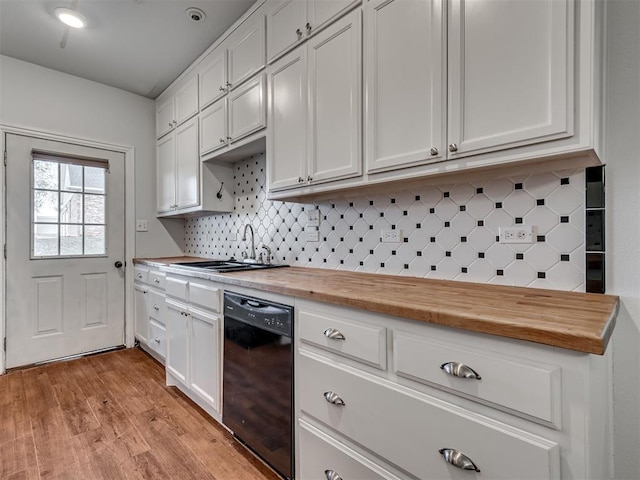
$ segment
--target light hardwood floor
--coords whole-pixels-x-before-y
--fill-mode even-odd
[[[277,480],[277,476],[240,446],[231,435],[176,389],[164,386],[164,368],[139,349],[129,349],[18,371],[0,376],[0,479],[63,479],[67,480],[120,479]]]

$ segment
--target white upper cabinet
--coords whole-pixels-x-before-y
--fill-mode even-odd
[[[177,85],[170,90],[163,93],[161,97],[156,103],[156,130],[157,138],[160,138],[178,126],[198,113],[199,109],[198,96],[198,75],[194,74],[184,79]]]
[[[270,190],[275,190],[300,186],[307,186],[332,180],[360,175],[362,166],[361,139],[361,12],[357,10],[337,21],[307,43],[271,65],[268,70],[269,112],[267,140],[267,153]]]
[[[443,26],[443,0],[370,0],[365,7],[365,39],[364,43],[366,139],[365,148],[366,167],[368,172],[377,172],[396,168],[440,161],[446,158],[445,145],[446,79],[445,30]]]
[[[574,64],[574,2],[550,0],[449,0],[449,111],[449,157],[455,158],[557,139],[573,135]]]
[[[362,0],[267,0],[267,58],[270,63],[289,50],[330,24],[334,20],[360,2]]]
[[[200,191],[199,170],[200,164],[198,144],[198,118],[194,119],[178,127],[176,131],[176,201],[178,209],[196,206],[200,203]]]
[[[220,46],[210,53],[205,59],[200,69],[199,78],[199,105],[201,111],[227,93],[227,54],[225,46]]]
[[[227,98],[222,98],[204,110],[200,116],[200,155],[204,155],[223,147],[227,144]]]
[[[265,82],[264,74],[260,74],[233,91],[229,95],[228,100],[229,104],[228,131],[229,142],[235,142],[265,127],[266,121]]]
[[[239,86],[245,81],[264,68],[266,64],[266,47],[265,20],[263,14],[257,14],[248,19],[233,32],[229,37],[227,41],[228,49],[228,81],[227,85],[229,89],[233,89]]]
[[[175,178],[175,136],[172,134],[164,137],[158,141],[157,146],[156,164],[157,182],[156,194],[157,196],[157,209],[160,213],[170,211],[175,208],[176,193]]]

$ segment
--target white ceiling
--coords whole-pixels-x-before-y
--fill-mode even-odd
[[[36,0],[0,0],[0,54],[4,55],[105,84],[154,99],[253,4],[255,0],[62,0],[58,1]],[[57,20],[53,13],[57,6],[69,7],[73,5],[88,19],[88,27],[81,30],[69,28]],[[205,20],[194,24],[184,13],[189,7],[196,7],[206,12]],[[60,47],[67,28],[68,34],[65,47]]]

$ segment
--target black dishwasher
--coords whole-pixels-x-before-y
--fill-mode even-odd
[[[283,476],[289,479],[293,477],[293,353],[292,343],[293,307],[225,291],[224,298],[224,353],[223,376],[223,423],[243,443]]]

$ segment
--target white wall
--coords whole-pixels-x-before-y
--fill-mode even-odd
[[[640,0],[608,0],[607,5],[607,30],[608,62],[606,162],[607,210],[607,243],[608,281],[607,292],[621,296],[621,306],[616,328],[614,349],[615,455],[616,479],[640,479],[640,243]]]
[[[0,55],[0,124],[134,148],[136,177],[135,190],[136,219],[149,219],[149,233],[136,233],[136,252],[129,252],[132,257],[156,256],[180,254],[183,231],[183,221],[170,220],[161,222],[155,218],[155,104],[152,100],[114,88]]]

